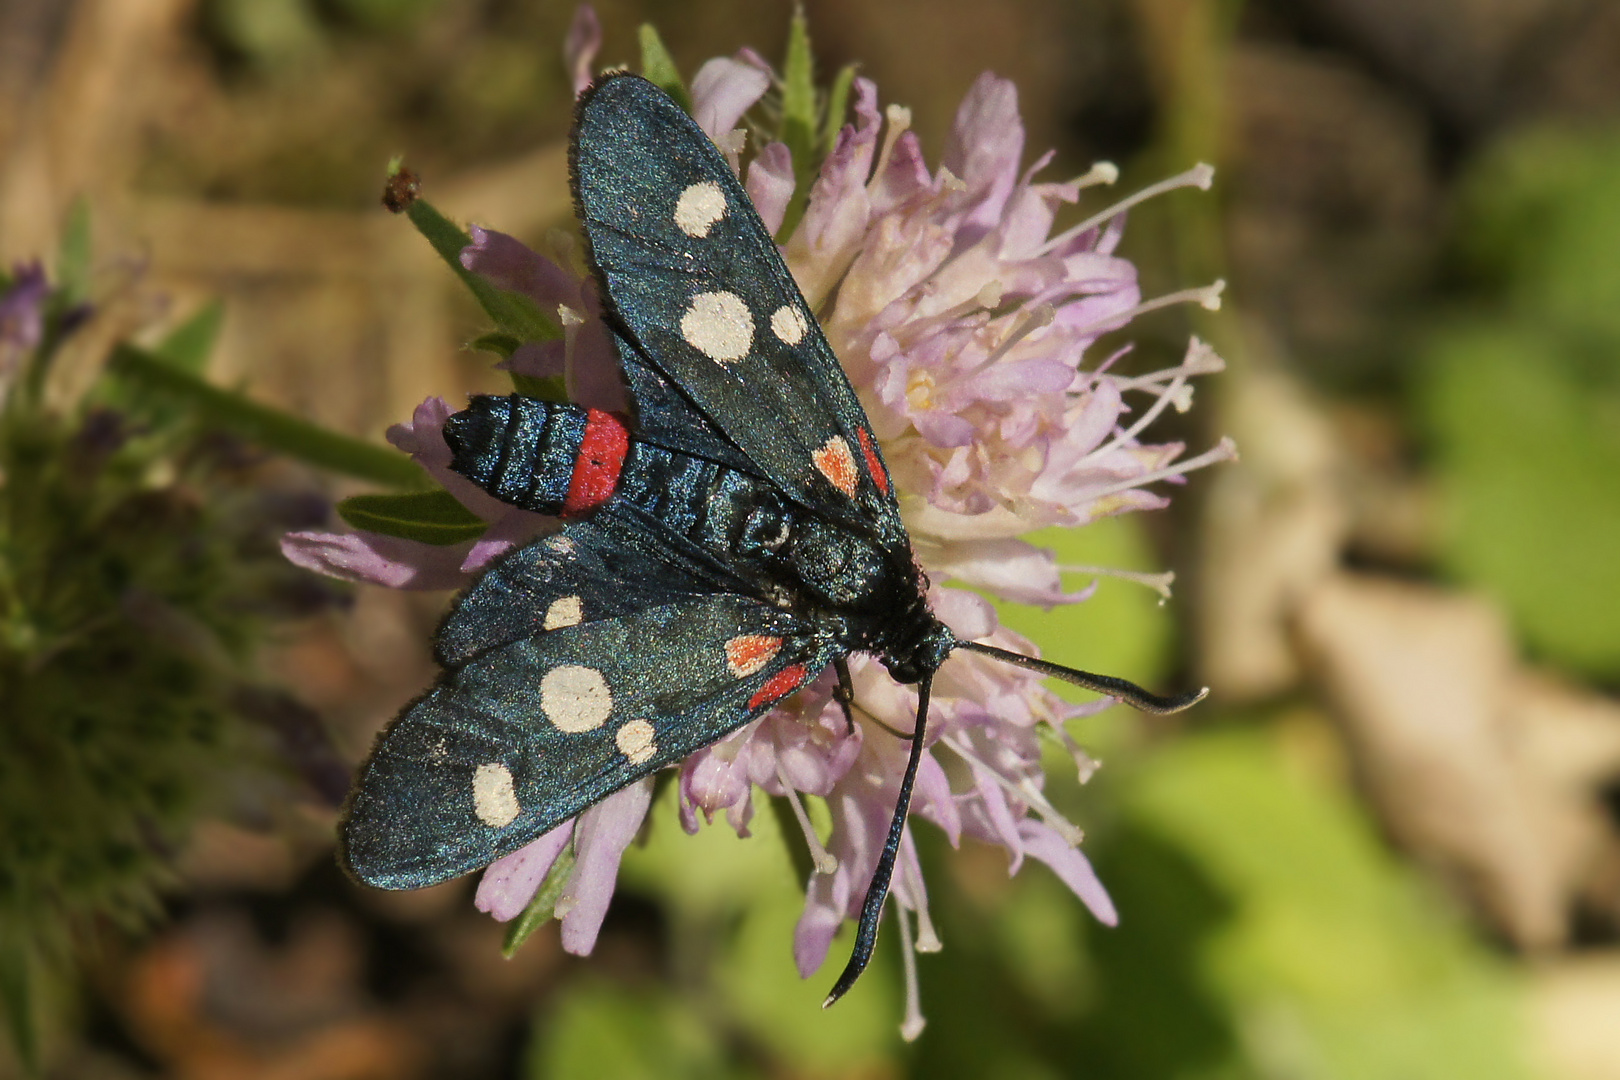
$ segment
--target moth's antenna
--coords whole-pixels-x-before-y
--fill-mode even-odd
[[[933,674],[929,672],[919,683],[919,703],[906,771],[903,777],[895,810],[886,841],[863,903],[853,951],[848,963],[823,1004],[823,1008],[829,1007],[850,989],[865,969],[874,951],[880,918],[889,889],[908,811],[913,787],[925,743],[927,714]]]
[[[981,653],[1115,698],[1143,712],[1160,715],[1178,712],[1202,700],[1208,693],[1208,687],[1178,695],[1167,697],[1154,694],[1124,679],[1090,673],[972,641],[958,640],[958,647]]]

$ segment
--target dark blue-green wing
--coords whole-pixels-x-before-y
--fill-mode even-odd
[[[488,573],[450,616],[440,644],[450,668],[433,688],[405,710],[380,737],[347,809],[341,831],[343,862],[360,881],[384,888],[418,888],[467,873],[513,851],[624,786],[713,742],[767,710],[818,673],[839,651],[800,618],[747,596],[713,590],[710,582],[673,570],[667,560],[623,558],[623,538],[585,521],[528,548],[504,563],[529,575]],[[519,577],[524,596],[502,596]],[[604,565],[626,576],[602,577]]]
[[[621,73],[603,78],[580,101],[572,148],[573,181],[579,215],[634,388],[639,366],[658,374],[665,392],[678,391],[713,429],[741,450],[749,465],[797,504],[898,551],[907,545],[890,481],[861,405],[745,192],[710,139],[666,94],[642,78]],[[680,428],[684,411],[660,399],[641,411],[638,437],[659,441],[666,414],[671,428]]]

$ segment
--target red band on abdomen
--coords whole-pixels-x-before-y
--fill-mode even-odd
[[[562,510],[563,517],[578,516],[598,506],[613,495],[628,451],[628,431],[623,422],[613,415],[596,409],[588,409],[586,425]]]

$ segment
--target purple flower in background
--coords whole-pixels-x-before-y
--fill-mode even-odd
[[[12,373],[23,354],[38,346],[43,336],[45,303],[51,293],[42,264],[37,261],[15,267],[11,284],[0,296],[0,389],[8,384]]]
[[[1013,84],[985,73],[962,102],[941,167],[930,171],[904,108],[879,109],[875,85],[855,79],[855,123],[844,128],[822,164],[783,254],[865,406],[890,468],[936,615],[962,637],[1037,656],[1034,645],[999,625],[991,605],[963,584],[1015,601],[1049,606],[1085,601],[1096,585],[1067,590],[1066,567],[1019,537],[1034,529],[1167,505],[1149,486],[1234,455],[1230,441],[1188,459],[1180,443],[1144,443],[1143,432],[1165,409],[1191,406],[1191,377],[1221,370],[1221,359],[1195,338],[1178,366],[1140,376],[1112,375],[1118,354],[1086,362],[1097,339],[1146,311],[1183,301],[1218,307],[1221,284],[1143,301],[1132,264],[1115,254],[1129,205],[1176,186],[1208,187],[1213,171],[1201,165],[1052,235],[1057,212],[1117,173],[1105,163],[1069,183],[1035,182],[1050,153],[1021,170],[1024,135]],[[691,833],[717,815],[746,836],[757,789],[789,800],[815,863],[793,948],[802,975],[818,969],[842,920],[857,915],[889,824],[904,766],[918,696],[867,657],[850,657],[858,710],[852,731],[833,697],[830,672],[758,720],[684,760],[679,775],[680,820]],[[1005,848],[1012,874],[1030,857],[1048,864],[1102,922],[1113,924],[1116,911],[1080,849],[1081,831],[1046,800],[1039,748],[1044,735],[1069,748],[1084,782],[1096,765],[1065,732],[1063,722],[1113,704],[1070,705],[1042,687],[1039,674],[958,651],[938,672],[912,810],[957,843],[963,834]],[[557,521],[505,506],[450,471],[441,431],[450,407],[433,398],[388,434],[490,528],[478,541],[447,548],[368,534],[290,533],[283,546],[291,560],[322,573],[404,589],[464,586],[495,555],[558,527]],[[572,400],[609,411],[628,404],[594,282],[504,234],[476,228],[461,263],[494,284],[529,296],[564,326],[562,339],[524,344],[505,365],[518,374],[562,379]],[[556,907],[567,951],[590,952],[613,891],[620,859],[650,806],[651,780],[640,781],[488,868],[478,891],[477,906],[503,920],[520,914],[570,843],[576,859]],[[744,140],[736,126],[777,78],[755,53],[707,62],[692,81],[693,115],[737,167]],[[893,887],[906,966],[908,1039],[921,1031],[913,951],[940,948],[908,824]],[[797,187],[789,147],[769,142],[750,161],[743,181],[769,230],[779,231]],[[569,33],[568,69],[581,89],[600,36],[592,16]],[[802,795],[825,798],[834,824],[825,844],[812,828]],[[1167,592],[1168,576],[1125,575]]]

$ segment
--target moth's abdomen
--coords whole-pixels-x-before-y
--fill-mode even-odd
[[[536,512],[567,517],[581,516],[614,495],[629,447],[629,434],[622,419],[599,410],[514,395],[503,397],[473,396],[467,409],[447,419],[443,436],[452,453],[451,468],[502,501]]]

